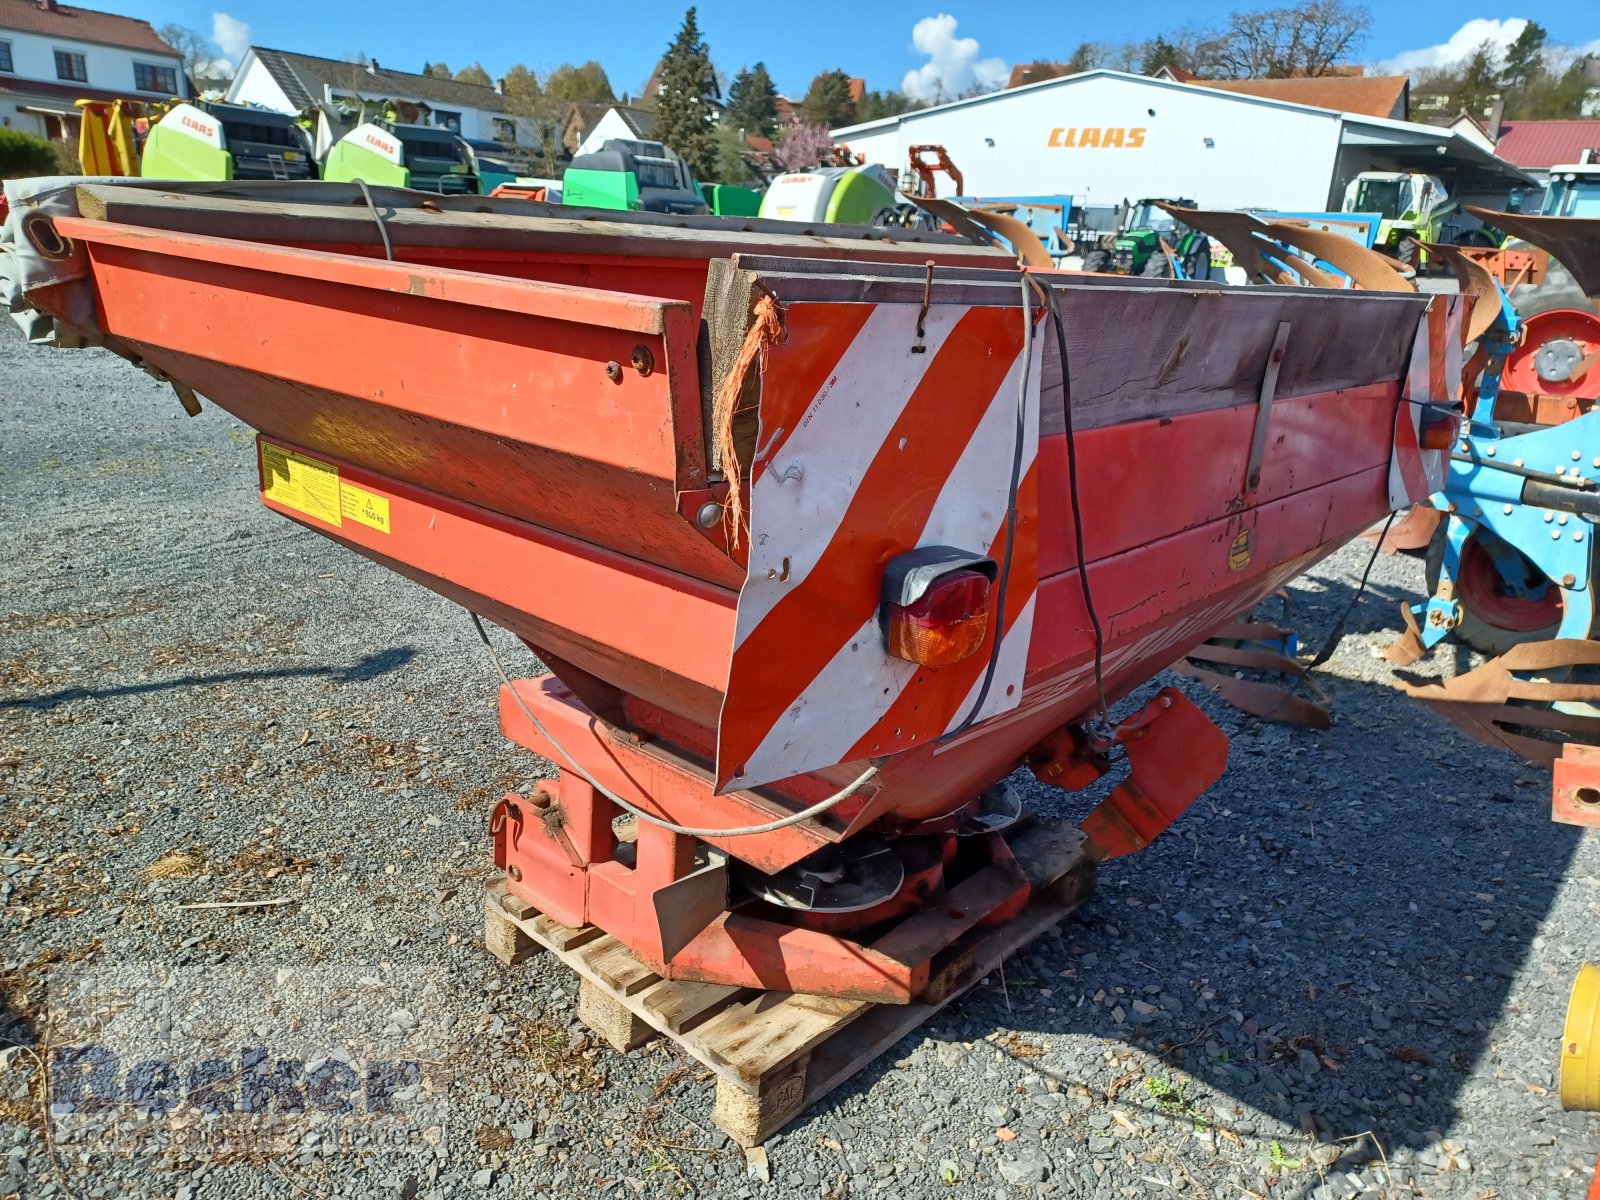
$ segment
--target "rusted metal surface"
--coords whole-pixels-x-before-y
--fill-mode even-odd
[[[1439,682],[1401,685],[1405,693],[1429,705],[1474,739],[1506,748],[1534,763],[1552,767],[1560,755],[1565,734],[1600,742],[1600,715],[1594,715],[1600,702],[1600,683],[1566,682],[1574,669],[1600,666],[1600,642],[1573,639],[1525,643],[1467,673]],[[1564,711],[1556,705],[1563,705],[1575,711]]]
[[[1209,686],[1234,707],[1262,719],[1320,729],[1331,729],[1330,701],[1303,663],[1276,649],[1293,636],[1290,630],[1263,622],[1241,621],[1219,629],[1212,636],[1169,669]],[[1234,673],[1240,671],[1250,671],[1252,678]]]
[[[1466,204],[1465,210],[1490,225],[1547,251],[1567,268],[1585,295],[1600,298],[1600,218],[1544,216],[1504,212]]]

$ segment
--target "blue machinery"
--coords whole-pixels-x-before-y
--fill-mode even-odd
[[[1428,504],[1446,514],[1442,543],[1430,549],[1430,599],[1409,607],[1423,651],[1430,650],[1453,631],[1487,654],[1500,654],[1522,640],[1588,637],[1594,626],[1593,555],[1595,524],[1600,516],[1600,410],[1592,410],[1560,424],[1543,426],[1514,425],[1497,420],[1496,410],[1507,360],[1521,346],[1528,329],[1498,285],[1478,303],[1498,302],[1499,310],[1478,343],[1484,367],[1476,401],[1449,461],[1444,489],[1431,497]]]

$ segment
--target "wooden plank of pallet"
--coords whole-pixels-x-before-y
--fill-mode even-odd
[[[832,997],[790,993],[758,993],[754,999],[728,1008],[679,1040],[685,1045],[693,1044],[724,1073],[730,1072],[747,1089],[754,1090],[826,1038],[839,1031],[871,1007],[872,1002]]]
[[[1096,867],[1083,851],[1083,832],[1074,826],[1035,824],[1014,833],[1008,845],[1035,892],[1022,915],[995,928],[968,928],[933,958],[928,986],[918,1003],[903,1006],[819,996],[763,992],[731,986],[661,979],[619,941],[590,926],[578,931],[539,915],[511,918],[495,899],[505,893],[503,884],[490,885],[490,918],[510,921],[536,944],[549,948],[580,976],[580,1018],[619,1051],[634,1048],[659,1032],[716,1073],[718,1082],[713,1121],[743,1147],[755,1146],[970,989],[1011,954],[1057,924],[1090,894]],[[977,906],[1006,882],[980,872],[950,893]],[[931,931],[917,917],[909,918],[906,945],[927,946]]]
[[[700,1025],[736,999],[749,994],[749,990],[737,986],[687,981],[664,981],[663,985],[639,994],[638,1003],[654,1017],[653,1023],[669,1034],[683,1034]]]
[[[610,935],[604,935],[576,949],[574,956],[585,964],[589,975],[621,997],[629,997],[657,982],[661,977],[641,961],[628,946]]]
[[[1019,917],[990,933],[972,949],[961,972],[962,985],[956,988],[952,978],[934,1000],[907,1005],[875,1005],[852,1026],[848,1036],[823,1043],[811,1056],[798,1112],[811,1106],[961,996],[1015,952],[1056,926],[1086,899],[1093,877],[1093,865],[1087,862],[1055,887],[1034,899]],[[1072,879],[1072,886],[1059,887]]]

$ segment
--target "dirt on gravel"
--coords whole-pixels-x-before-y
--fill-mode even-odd
[[[494,799],[552,772],[498,735],[495,677],[464,611],[260,507],[251,432],[214,407],[190,420],[167,388],[104,352],[29,348],[4,324],[0,340],[0,1197],[828,1196],[1295,1197],[1578,1198],[1600,1151],[1600,1120],[1559,1110],[1554,1079],[1567,986],[1582,960],[1597,956],[1600,857],[1593,838],[1549,821],[1546,775],[1463,737],[1397,692],[1379,652],[1422,582],[1416,559],[1383,557],[1323,680],[1337,719],[1328,733],[1258,724],[1184,685],[1233,737],[1229,774],[1148,851],[1107,865],[1089,905],[768,1143],[771,1182],[751,1178],[742,1154],[709,1123],[711,1086],[700,1067],[660,1042],[622,1057],[577,1023],[576,982],[548,954],[506,970],[482,948],[482,886],[493,874],[485,825]],[[425,1113],[402,1149],[380,1148],[374,1126],[336,1137],[307,1117],[267,1153],[240,1135],[189,1139],[152,1116],[143,1131],[95,1124],[96,1077],[59,1058],[55,1035],[146,1010],[177,1039],[216,1024],[252,1029],[265,1045],[302,1043],[306,1090],[348,1068],[305,1040],[337,1001],[339,1020],[372,1019],[370,1036],[413,1047],[427,1074],[391,1089],[397,1111]],[[1367,560],[1364,542],[1345,549],[1292,585],[1295,626],[1314,645],[1346,604]],[[1089,802],[1017,780],[1048,818],[1080,816]],[[499,639],[508,661],[537,669],[515,641]],[[43,1061],[63,1062],[47,1094]]]

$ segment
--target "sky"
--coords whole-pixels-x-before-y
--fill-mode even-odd
[[[975,83],[1002,82],[1014,62],[1067,58],[1079,41],[1127,42],[1191,24],[1221,24],[1230,9],[1266,7],[1275,0],[1243,0],[1211,5],[1185,0],[1145,0],[1133,10],[1114,6],[1073,6],[1044,21],[1037,0],[1001,0],[863,4],[856,0],[811,0],[803,5],[773,7],[748,0],[700,0],[698,22],[717,66],[730,77],[742,66],[765,60],[782,94],[801,96],[815,73],[834,68],[865,77],[871,89],[897,88],[923,98],[958,93]],[[89,0],[88,6],[197,29],[234,61],[251,44],[340,58],[364,54],[391,68],[418,70],[425,61],[443,61],[456,68],[478,60],[496,77],[518,61],[538,71],[563,62],[599,59],[618,93],[638,92],[681,23],[683,8],[656,0],[611,0],[606,6],[526,0],[459,0],[447,5],[397,0],[378,6],[341,0],[207,0]],[[1371,36],[1357,60],[1410,72],[1462,58],[1486,38],[1508,44],[1529,18],[1545,26],[1552,40],[1600,53],[1600,4],[1593,0],[1516,0],[1508,9],[1377,1]]]

